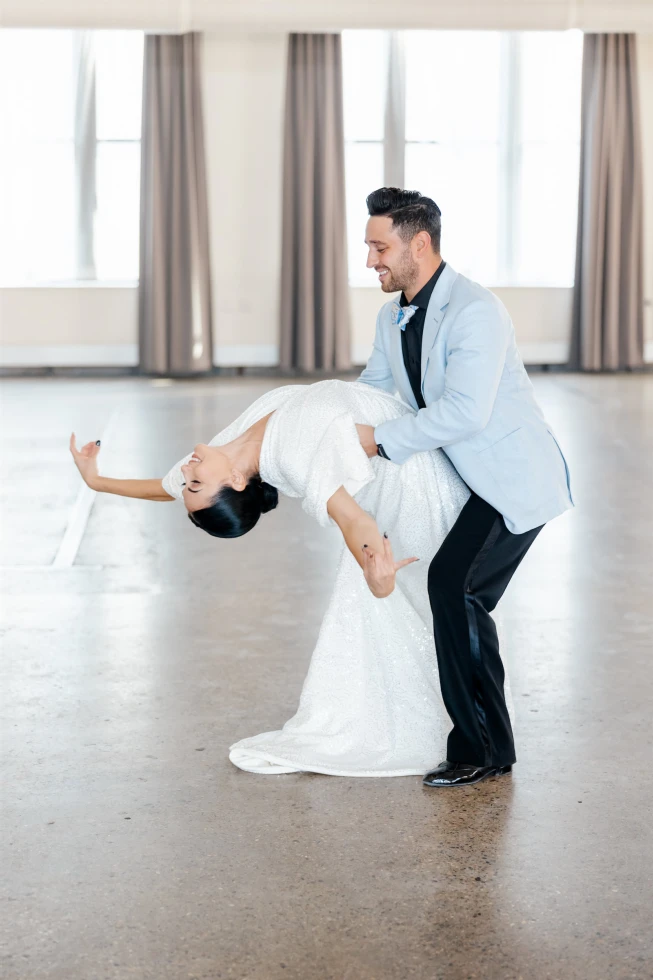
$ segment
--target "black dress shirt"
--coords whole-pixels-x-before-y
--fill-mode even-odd
[[[445,262],[441,261],[440,266],[409,304],[403,292],[399,301],[400,306],[414,305],[418,307],[402,332],[401,342],[404,362],[413,393],[419,408],[426,408],[421,389],[421,361],[423,332],[427,308],[434,288],[445,267]]]

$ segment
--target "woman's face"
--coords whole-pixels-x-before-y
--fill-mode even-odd
[[[226,485],[242,490],[247,482],[238,470],[234,469],[228,457],[221,451],[220,447],[213,447],[201,444],[195,446],[192,458],[181,467],[185,482],[183,497],[187,510],[191,512],[208,507],[218,491]]]

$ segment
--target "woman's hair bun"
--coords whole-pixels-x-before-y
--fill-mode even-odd
[[[278,503],[278,492],[275,487],[261,480],[257,474],[249,479],[246,487],[239,491],[230,486],[222,486],[208,507],[189,513],[189,518],[193,524],[215,537],[234,538],[241,536],[251,530],[257,523],[261,515],[277,507]]]
[[[266,513],[277,507],[279,498],[277,489],[273,486],[261,480],[260,484],[261,506],[261,512]]]

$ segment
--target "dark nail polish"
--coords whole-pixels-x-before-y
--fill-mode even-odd
[[[97,440],[96,443],[97,446],[100,446],[101,442],[100,440]]]
[[[388,535],[387,532],[384,532],[384,538],[388,539]]]

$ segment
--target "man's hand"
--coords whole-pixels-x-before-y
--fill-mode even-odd
[[[368,546],[363,546],[363,567],[364,575],[371,592],[378,598],[385,598],[394,591],[395,585],[396,572],[403,567],[418,560],[415,556],[398,562],[394,561],[391,545],[388,538],[384,534],[383,543],[383,552],[377,554],[371,551]]]
[[[374,435],[374,427],[370,425],[357,424],[356,427],[361,445],[369,459],[377,455],[377,446]]]
[[[100,451],[100,447],[99,442],[89,442],[78,451],[76,445],[75,434],[71,433],[69,447],[75,463],[82,477],[88,486],[94,489],[93,485],[98,476],[97,457]]]

